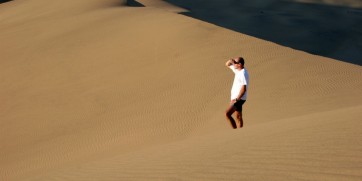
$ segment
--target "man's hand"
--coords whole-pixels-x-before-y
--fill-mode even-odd
[[[230,101],[230,105],[232,105],[236,103],[236,100],[234,99]]]
[[[228,67],[234,64],[234,60],[233,59],[229,59],[226,63],[227,68]]]

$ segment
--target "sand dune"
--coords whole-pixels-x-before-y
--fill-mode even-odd
[[[156,180],[161,179],[170,180],[260,180],[358,180],[362,177],[359,168],[362,159],[358,155],[360,148],[358,134],[350,128],[361,125],[360,121],[343,115],[359,116],[361,107],[355,107],[309,115],[255,125],[238,132],[219,132],[208,135],[199,136],[155,147],[149,148],[88,163],[79,167],[71,166],[35,178],[34,180],[55,180],[61,178],[67,180],[102,180],[106,178],[110,180]],[[337,120],[344,120],[343,125]],[[353,142],[356,146],[350,146]],[[346,154],[343,149],[348,150]],[[342,130],[337,132],[334,130]]]
[[[360,134],[362,130],[360,121],[362,97],[360,93],[362,71],[360,66],[306,53],[265,41],[175,13],[183,10],[170,4],[154,0],[138,1],[146,7],[127,7],[125,1],[107,0],[89,0],[49,2],[44,0],[16,0],[0,4],[0,102],[0,180],[229,180],[348,180],[361,180],[361,153]],[[249,98],[245,106],[245,129],[231,130],[224,117],[233,76],[224,66],[226,59],[240,55],[244,56],[251,79]]]

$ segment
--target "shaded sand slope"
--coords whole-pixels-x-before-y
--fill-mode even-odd
[[[361,175],[354,169],[360,167],[361,144],[355,144],[360,141],[361,93],[362,84],[360,80],[362,73],[360,66],[312,55],[264,41],[174,13],[157,6],[140,8],[122,6],[123,2],[110,0],[48,2],[44,0],[15,0],[0,5],[0,102],[0,179],[6,180],[116,180],[127,177],[142,180],[146,177],[157,179],[187,178],[191,179],[206,178],[241,178],[239,166],[243,166],[244,177],[253,177],[264,171],[259,177],[286,178],[292,170],[302,177],[311,179],[329,176],[337,170],[339,178],[358,179]],[[231,130],[223,115],[228,102],[233,75],[224,66],[226,59],[240,55],[244,55],[251,78],[249,99],[245,106],[245,130]],[[312,161],[299,163],[307,158]],[[270,153],[275,153],[275,157],[268,157]]]
[[[294,1],[306,3],[310,3],[323,4],[337,6],[344,6],[356,8],[362,8],[362,4],[361,1],[357,0],[322,0],[324,1],[316,0],[294,0]]]
[[[189,12],[184,12],[185,15],[242,33],[277,43],[281,45],[290,47],[318,55],[329,57],[358,65],[362,65],[362,32],[360,31],[362,28],[362,0],[335,0],[337,1],[319,0],[257,0],[253,1],[245,0],[226,0],[222,1],[198,0],[166,0],[169,2],[189,10]]]

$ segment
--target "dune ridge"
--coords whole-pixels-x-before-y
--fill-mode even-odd
[[[177,13],[187,12],[188,10],[185,9],[174,5],[167,2],[168,1],[152,0],[139,0],[136,2],[138,2],[145,6],[149,8],[156,8],[161,9],[172,12]]]
[[[170,10],[171,5],[140,8],[128,7],[116,0],[68,1],[50,3],[44,0],[15,0],[0,5],[0,53],[2,57],[0,61],[0,125],[0,179],[5,180],[142,180],[175,179],[196,180],[203,179],[218,180],[222,179],[235,180],[242,178],[260,180],[267,177],[271,180],[286,180],[290,178],[320,180],[324,178],[358,180],[362,177],[357,168],[361,166],[360,132],[361,102],[361,67],[285,47],[177,14]],[[233,74],[223,66],[227,58],[244,55],[251,80],[249,99],[245,106],[245,129],[231,130],[223,115],[227,105]],[[158,5],[161,1],[148,0],[139,3]]]

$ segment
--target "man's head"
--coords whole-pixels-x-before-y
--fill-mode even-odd
[[[245,63],[243,58],[241,57],[236,57],[238,58],[233,59],[234,65],[235,68],[240,69],[238,68],[243,69],[244,67],[244,63]]]

